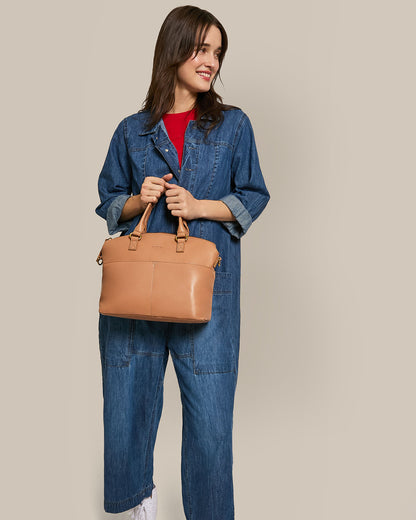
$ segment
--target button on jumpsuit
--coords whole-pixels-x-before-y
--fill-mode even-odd
[[[119,232],[123,235],[132,232],[141,216],[119,223],[120,212],[130,195],[138,194],[146,176],[174,175],[171,181],[185,188],[197,199],[221,200],[226,204],[237,220],[229,222],[196,219],[188,222],[190,235],[214,241],[222,259],[221,265],[216,268],[211,321],[204,324],[163,323],[99,315],[99,344],[102,368],[104,440],[104,510],[116,514],[134,507],[151,494],[153,487],[153,451],[163,403],[163,381],[169,353],[179,382],[183,413],[181,474],[183,506],[187,520],[234,520],[232,432],[234,398],[238,369],[240,330],[240,239],[264,209],[270,197],[261,172],[253,131],[249,118],[240,108],[223,111],[224,120],[206,136],[193,120],[188,123],[185,134],[182,164],[179,168],[178,153],[169,138],[162,118],[150,131],[144,128],[148,113],[139,112],[124,118],[116,128],[98,181],[100,202],[95,212],[106,220],[110,235]],[[176,233],[177,219],[168,211],[164,194],[151,212],[147,232]]]

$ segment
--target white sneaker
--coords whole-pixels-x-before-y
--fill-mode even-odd
[[[154,487],[152,491],[152,496],[144,499],[139,505],[132,509],[128,511],[128,513],[130,520],[156,520],[157,508],[157,496],[156,487]]]

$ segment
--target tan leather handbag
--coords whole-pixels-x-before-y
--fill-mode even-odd
[[[149,203],[134,231],[128,235],[106,240],[97,258],[97,264],[103,265],[101,294],[99,304],[99,312],[104,315],[154,321],[193,323],[203,323],[209,321],[211,317],[213,286],[215,278],[215,267],[220,263],[221,259],[214,243],[205,239],[189,236],[189,230],[186,221],[180,217],[176,234],[160,233],[147,233],[147,223],[154,204]]]

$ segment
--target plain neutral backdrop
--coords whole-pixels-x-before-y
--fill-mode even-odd
[[[214,1],[199,5],[219,17],[228,32],[230,45],[217,86],[225,102],[239,106],[251,117],[262,169],[272,200],[242,240],[242,337],[234,425],[234,463],[236,520],[415,520],[416,516],[416,353],[415,140],[416,136],[415,3],[409,0],[305,0],[246,3]],[[2,518],[41,520],[101,520],[123,517],[103,513],[102,394],[97,325],[101,270],[94,261],[107,234],[105,222],[93,212],[98,203],[97,180],[113,133],[120,120],[140,109],[149,85],[155,40],[164,18],[179,3],[167,1],[42,0],[2,6],[1,191],[2,254],[1,427]],[[159,520],[183,520],[180,481],[181,412],[178,387],[170,359],[165,380],[165,403],[156,446],[155,479],[159,492]]]

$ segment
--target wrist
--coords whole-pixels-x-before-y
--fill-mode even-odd
[[[138,195],[133,195],[128,198],[125,203],[120,216],[119,221],[120,222],[131,219],[138,215],[144,211],[146,205],[142,202],[140,194]]]
[[[203,199],[199,201],[199,218],[211,220],[222,221],[232,221],[236,219],[228,207],[223,201],[219,200],[211,200]]]
[[[208,211],[206,201],[203,199],[196,199],[197,204],[196,209],[196,217],[194,218],[206,219],[208,215]]]
[[[146,208],[147,204],[142,201],[141,194],[136,195],[132,196],[133,199],[135,199],[134,204],[137,207],[138,211],[139,214],[144,212],[145,208]]]
[[[130,207],[134,212],[136,215],[142,213],[146,207],[146,204],[142,202],[141,194],[136,194],[138,195],[132,195],[129,200]]]

